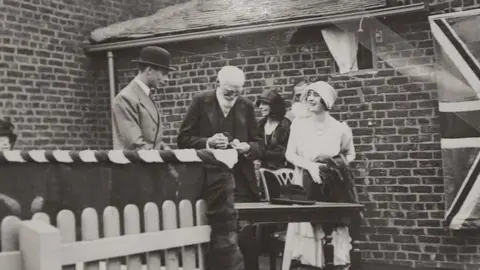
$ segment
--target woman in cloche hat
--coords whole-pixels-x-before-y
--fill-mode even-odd
[[[322,81],[318,81],[307,86],[300,100],[306,104],[309,112],[308,116],[295,118],[292,124],[290,136],[286,151],[286,159],[295,165],[294,183],[303,186],[308,193],[309,199],[319,201],[342,202],[353,202],[357,200],[352,178],[347,165],[355,159],[355,152],[352,132],[348,125],[333,118],[329,113],[337,97],[335,89],[329,84]],[[283,269],[289,269],[291,259],[298,260],[301,264],[324,268],[323,244],[324,232],[321,224],[301,223],[291,223],[288,228],[284,254]],[[334,257],[334,265],[340,269],[349,267],[351,246],[348,228],[342,225],[335,228],[333,233]]]

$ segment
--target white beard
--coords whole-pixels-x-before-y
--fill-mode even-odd
[[[238,98],[233,99],[235,100],[229,101],[224,98],[223,100],[225,107],[230,109],[231,108],[233,107],[237,99]]]
[[[308,104],[300,102],[296,102],[294,103],[293,103],[291,108],[292,114],[296,117],[302,118],[307,117],[312,113],[309,111]]]

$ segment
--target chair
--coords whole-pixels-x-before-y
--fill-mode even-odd
[[[293,184],[293,182],[294,170],[292,169],[287,168],[283,168],[275,170],[270,170],[265,168],[261,168],[259,169],[263,187],[265,192],[265,200],[270,201],[270,198],[271,199],[269,190],[266,177],[265,176],[265,172],[271,173],[271,174],[275,176],[280,186],[288,184]]]
[[[288,184],[293,184],[294,170],[287,168],[283,168],[275,170],[271,170],[264,168],[260,168],[259,170],[264,191],[265,199],[266,201],[270,201],[271,197],[270,191],[268,185],[267,179],[264,173],[269,173],[275,176],[275,178],[280,186]],[[285,231],[276,231],[274,227],[267,226],[268,230],[270,246],[270,270],[276,270],[276,256],[280,250],[283,254],[283,245],[285,241]]]

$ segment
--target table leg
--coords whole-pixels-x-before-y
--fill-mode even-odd
[[[287,232],[285,240],[285,244],[284,249],[282,253],[282,265],[281,270],[288,270],[291,268],[292,250],[292,244],[293,246],[292,240],[294,233],[296,224],[292,223],[288,223],[287,228]]]
[[[351,240],[352,248],[350,252],[351,268],[351,270],[359,270],[361,267],[361,253],[359,247],[359,243],[358,238],[359,238],[361,222],[360,219],[353,219],[349,227],[349,229]]]
[[[325,235],[324,251],[325,265],[325,270],[333,270],[334,268],[334,247],[332,242],[333,238],[332,233],[334,228],[332,224],[324,223],[322,224]]]
[[[268,226],[269,242],[269,247],[270,245],[269,252],[270,266],[270,270],[276,270],[276,265],[277,251],[276,240],[274,237],[274,231],[272,227],[273,226]]]

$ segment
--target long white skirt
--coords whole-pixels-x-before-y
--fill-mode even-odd
[[[325,234],[320,223],[313,226],[308,222],[303,222],[301,223],[289,223],[288,225],[285,246],[283,255],[282,270],[289,270],[291,261],[294,259],[298,260],[303,264],[323,268],[325,263],[323,246],[325,242],[324,238]],[[350,264],[350,251],[352,247],[351,242],[351,238],[349,234],[348,227],[344,226],[336,227],[332,232],[332,243],[334,247],[334,265],[346,265]],[[294,174],[294,184],[303,186],[302,178],[304,170],[296,166]]]
[[[324,250],[323,246],[325,242],[324,238],[325,234],[321,225],[319,224],[313,226],[308,222],[304,222],[300,223],[288,223],[285,247],[283,257],[282,270],[289,270],[291,261],[294,259],[299,260],[302,264],[309,265],[321,268],[325,266]],[[334,247],[334,265],[346,265],[350,264],[350,251],[352,247],[351,242],[351,238],[349,234],[348,227],[344,226],[340,227],[336,227],[332,233],[332,243]]]

